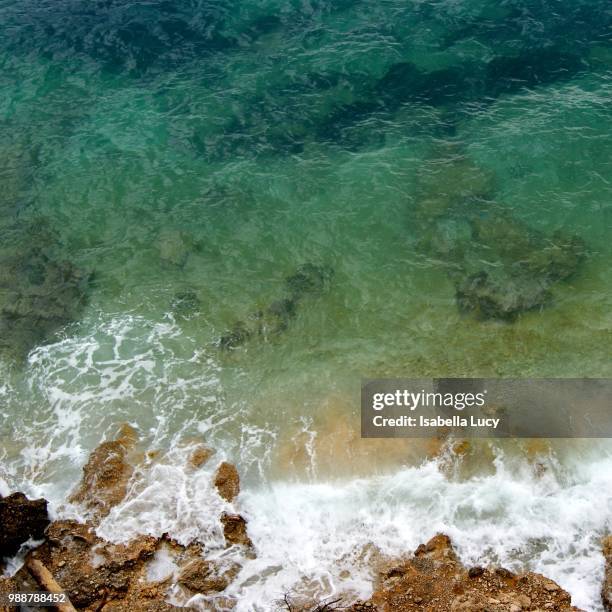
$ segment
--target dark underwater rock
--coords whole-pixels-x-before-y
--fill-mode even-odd
[[[411,219],[418,231],[417,249],[428,258],[445,267],[455,286],[457,305],[462,312],[470,313],[481,319],[515,320],[521,313],[546,307],[551,303],[552,289],[556,284],[569,278],[577,272],[587,253],[586,246],[580,238],[557,231],[548,235],[531,227],[515,216],[495,200],[495,182],[492,176],[471,162],[454,147],[446,147],[440,157],[421,171],[417,191],[417,204],[411,212]]]
[[[38,540],[42,539],[46,528],[50,523],[47,512],[47,501],[43,499],[30,500],[22,493],[16,492],[8,496],[0,499],[0,557],[8,557],[17,553],[21,545],[29,539]]]
[[[195,292],[190,290],[177,292],[174,297],[171,304],[172,312],[177,316],[184,318],[195,314],[201,310],[201,301]]]
[[[23,360],[31,349],[48,341],[55,332],[78,319],[87,300],[87,293],[91,276],[60,256],[54,234],[46,229],[32,225],[26,228],[14,228],[3,233],[4,243],[0,251],[0,351],[18,360]]]
[[[327,266],[321,266],[310,263],[306,263],[298,267],[295,273],[287,277],[285,281],[288,291],[295,299],[299,299],[306,294],[315,294],[324,291],[329,285],[333,276],[333,269]]]
[[[515,277],[501,274],[494,277],[483,271],[466,277],[457,285],[456,292],[457,304],[461,311],[471,313],[482,319],[495,319],[513,321],[520,313],[543,307],[550,302],[550,293],[545,283],[526,277]]]
[[[230,331],[222,336],[219,341],[219,345],[221,349],[226,350],[236,348],[244,343],[251,337],[252,333],[242,321],[237,321]]]
[[[278,333],[287,329],[289,322],[297,315],[297,299],[292,297],[288,298],[283,298],[272,302],[266,311],[267,317],[263,317],[273,324],[268,326],[272,333]]]
[[[231,330],[220,338],[219,347],[223,350],[232,349],[242,345],[253,337],[260,337],[265,338],[282,333],[288,328],[290,323],[297,315],[298,310],[304,299],[310,296],[316,297],[328,289],[333,277],[333,269],[327,266],[305,263],[298,267],[296,271],[285,279],[285,286],[289,295],[273,301],[265,308],[254,311],[249,317],[249,326],[241,321],[236,322]]]
[[[585,244],[575,236],[564,236],[558,231],[549,238],[506,214],[495,214],[484,221],[480,219],[472,221],[473,239],[470,247],[466,245],[462,261],[459,265],[459,270],[451,273],[455,280],[457,304],[462,311],[472,313],[483,319],[497,319],[511,321],[524,312],[545,307],[551,303],[551,288],[560,281],[566,280],[576,273],[586,254]]]

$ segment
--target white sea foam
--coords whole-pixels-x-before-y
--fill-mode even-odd
[[[246,422],[236,430],[238,452],[229,458],[237,461],[241,472],[250,472],[235,507],[221,499],[211,484],[213,473],[227,448],[214,435],[217,427],[231,420],[234,413],[224,406],[218,363],[195,343],[172,343],[181,332],[171,320],[156,324],[141,318],[123,315],[100,321],[89,336],[69,338],[36,351],[31,357],[25,390],[14,389],[2,396],[4,409],[13,414],[18,451],[4,458],[0,475],[0,494],[18,488],[31,495],[45,495],[64,516],[78,516],[78,508],[62,504],[68,487],[73,485],[90,450],[121,421],[132,422],[148,446],[162,451],[137,471],[126,498],[101,524],[98,534],[113,541],[125,541],[139,533],[168,534],[180,542],[203,541],[207,558],[229,556],[242,564],[242,569],[226,593],[238,599],[238,611],[267,610],[285,593],[295,591],[322,597],[335,594],[366,597],[371,593],[374,560],[381,555],[405,555],[439,531],[449,534],[465,564],[495,563],[516,570],[536,570],[555,580],[571,593],[575,604],[587,610],[600,611],[599,596],[603,565],[598,539],[612,528],[612,451],[604,444],[593,445],[590,455],[568,453],[536,472],[526,463],[499,455],[493,473],[462,480],[451,476],[435,461],[389,475],[328,483],[315,480],[316,452],[310,448],[312,483],[269,482],[266,471],[276,439],[275,431]],[[219,517],[223,511],[240,512],[248,519],[248,530],[258,552],[255,559],[246,558],[237,548],[226,551]],[[202,440],[203,433],[219,452],[200,469],[190,467],[188,458],[193,446],[184,441],[191,435]],[[9,402],[18,404],[25,397],[36,400],[35,412],[14,411]],[[161,558],[160,571],[169,565]]]
[[[243,491],[234,509],[247,516],[249,533],[258,552],[255,560],[235,554],[244,567],[225,594],[238,597],[238,611],[267,610],[286,593],[297,592],[322,597],[340,594],[363,598],[371,595],[374,561],[382,555],[402,556],[440,531],[450,535],[464,564],[499,564],[516,571],[533,570],[554,579],[572,594],[574,604],[590,611],[601,610],[599,595],[604,570],[599,540],[611,528],[612,490],[612,454],[603,454],[564,468],[552,461],[541,474],[528,465],[498,457],[493,474],[462,480],[451,479],[434,461],[387,476],[330,483],[298,483],[276,482]],[[220,554],[224,547],[218,517],[223,510],[232,509],[211,489],[210,482],[216,462],[192,474],[185,466],[183,452],[176,452],[144,475],[140,486],[104,521],[99,531],[106,538],[123,541],[141,531],[159,536],[166,532],[185,544],[195,538],[207,542],[207,555]]]
[[[0,473],[11,486],[21,488],[31,495],[42,495],[56,504],[61,502],[68,488],[78,480],[80,469],[90,451],[103,437],[115,435],[119,422],[134,423],[139,434],[150,446],[167,444],[176,432],[202,431],[207,417],[209,430],[215,424],[214,409],[221,406],[217,365],[212,357],[194,343],[175,341],[183,332],[173,320],[153,323],[141,317],[124,315],[97,318],[93,316],[82,326],[92,331],[86,336],[72,336],[37,349],[30,355],[28,367],[0,405],[9,416],[13,434],[11,439],[15,449],[12,457],[5,457]]]

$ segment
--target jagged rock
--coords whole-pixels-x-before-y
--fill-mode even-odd
[[[22,493],[16,492],[8,496],[0,499],[0,558],[11,556],[17,553],[21,544],[29,539],[38,540],[43,538],[45,529],[49,524],[47,509],[47,501],[43,499],[30,500]]]
[[[129,428],[124,428],[122,434],[115,440],[104,442],[97,447],[91,454],[87,463],[83,468],[83,476],[79,485],[69,498],[70,502],[81,504],[89,513],[92,521],[96,522],[108,514],[114,505],[123,500],[127,491],[127,485],[133,471],[133,467],[128,461],[128,454],[135,444],[135,432]]]
[[[142,536],[125,545],[113,545],[96,536],[92,525],[82,524],[72,521],[55,521],[47,529],[47,540],[41,547],[30,553],[32,557],[41,560],[66,592],[75,607],[99,609],[104,603],[112,599],[124,597],[139,577],[139,571],[147,560],[151,559],[158,545],[158,540],[150,536]]]
[[[16,581],[12,578],[0,577],[0,597],[3,598],[7,596],[12,593],[19,592],[19,586]],[[0,603],[0,612],[15,612],[16,608],[7,606]]]
[[[94,567],[91,552],[94,545],[98,545],[102,542],[94,535],[92,527],[71,521],[56,522],[50,527],[48,541],[38,549],[32,553],[32,557],[41,560],[53,575],[57,581],[68,594],[71,601],[77,608],[86,607],[104,600],[111,585],[113,589],[120,591],[127,590],[128,582],[127,578],[118,572],[105,570],[102,566]]]
[[[18,571],[10,584],[0,580],[0,590],[34,590],[38,588],[28,569],[35,560],[43,564],[77,609],[129,612],[136,610],[163,612],[179,609],[165,601],[176,575],[172,569],[166,577],[154,578],[160,575],[158,569],[151,570],[161,550],[170,555],[180,577],[178,581],[188,592],[209,594],[211,609],[218,609],[217,605],[232,607],[235,600],[219,594],[234,580],[241,566],[229,560],[208,561],[202,558],[203,545],[197,542],[184,546],[164,535],[160,538],[142,535],[125,544],[113,544],[99,537],[95,530],[97,521],[116,503],[124,497],[126,483],[133,471],[127,456],[136,441],[136,432],[126,424],[116,440],[105,442],[93,451],[83,471],[83,478],[72,497],[90,511],[91,522],[81,523],[71,520],[48,522],[45,509],[45,523],[39,528],[40,534],[46,526],[43,543],[28,554],[25,565]],[[246,532],[246,522],[241,516],[228,514],[221,517],[227,545],[237,544],[250,547],[251,543]],[[222,463],[217,472],[216,484],[228,499],[233,499],[239,490],[239,476],[233,465]],[[201,444],[193,449],[191,459],[194,467],[201,465],[214,452]],[[41,503],[47,508],[43,499],[29,505]],[[9,533],[3,529],[0,537]]]
[[[223,513],[220,520],[223,526],[224,534],[227,545],[230,546],[236,544],[248,547],[252,547],[252,542],[248,535],[246,526],[247,524],[246,520],[241,515],[235,514]]]
[[[205,594],[212,592],[221,592],[229,585],[237,573],[239,566],[233,564],[229,567],[223,567],[219,563],[202,559],[195,559],[189,563],[182,569],[178,579],[178,583],[185,587],[191,592]]]
[[[226,501],[231,502],[236,498],[240,490],[240,483],[238,471],[235,466],[227,462],[222,462],[218,468],[215,476],[214,483],[221,497],[223,497]]]
[[[480,566],[473,566],[475,567],[471,567],[468,571],[468,576],[471,578],[476,578],[482,575],[483,575],[485,570]]]
[[[602,588],[602,602],[606,611],[607,612],[612,612],[612,536],[607,536],[602,543],[602,551],[606,561],[604,581]]]
[[[576,611],[571,605],[571,596],[550,580],[538,574],[530,573],[516,575],[478,567],[469,571],[459,561],[447,536],[439,534],[428,542],[419,546],[411,558],[394,564],[391,568],[381,571],[378,584],[370,601],[358,603],[372,605],[380,612],[397,612],[430,610],[460,612],[518,612],[531,609],[551,609],[564,612]],[[352,607],[353,612],[360,609]]]

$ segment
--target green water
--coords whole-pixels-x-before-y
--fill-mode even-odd
[[[249,479],[267,472],[276,453],[303,429],[335,432],[334,421],[356,424],[360,378],[390,376],[612,376],[612,294],[610,281],[612,210],[612,55],[609,6],[604,1],[554,2],[467,0],[460,2],[160,2],[143,3],[1,0],[0,5],[0,167],[2,228],[46,223],[54,235],[56,256],[93,275],[77,318],[41,339],[25,362],[5,358],[0,409],[3,415],[4,479],[18,487],[30,478],[49,495],[54,486],[69,487],[89,449],[124,420],[135,424],[148,445],[166,447],[181,437],[198,436],[225,447]],[[574,276],[553,286],[551,302],[509,321],[483,320],[458,310],[454,287],[443,262],[417,246],[423,228],[411,221],[423,195],[418,182],[455,154],[491,178],[495,205],[546,237],[556,230],[581,237],[588,252]],[[255,337],[231,351],[220,351],[216,341],[236,323],[286,294],[285,279],[307,261],[331,267],[335,274],[326,292],[304,297],[285,331],[264,340]],[[185,315],[172,313],[177,294],[188,292],[197,305]],[[21,241],[36,240],[36,233],[24,233]]]

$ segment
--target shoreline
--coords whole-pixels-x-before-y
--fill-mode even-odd
[[[124,610],[234,610],[240,600],[229,588],[239,575],[243,564],[257,559],[257,547],[251,539],[247,520],[239,512],[240,477],[234,466],[215,457],[215,452],[202,444],[196,446],[190,456],[191,467],[196,470],[207,464],[216,464],[211,485],[221,501],[236,508],[235,512],[222,512],[217,519],[223,545],[216,541],[177,542],[165,533],[159,537],[143,534],[123,544],[113,544],[95,533],[99,524],[127,494],[129,482],[138,466],[132,463],[137,458],[135,433],[126,425],[115,440],[103,442],[91,454],[83,470],[83,477],[68,499],[82,509],[85,521],[66,519],[48,520],[45,500],[29,501],[18,493],[1,499],[3,530],[7,535],[8,517],[17,517],[13,523],[12,555],[16,552],[15,542],[34,538],[42,541],[37,547],[23,555],[24,564],[12,577],[0,579],[0,595],[12,591],[45,591],[32,565],[40,563],[65,593],[75,609],[120,612]],[[302,612],[343,609],[353,612],[388,612],[406,610],[492,612],[530,610],[579,611],[571,603],[571,596],[552,580],[532,572],[517,574],[501,567],[464,566],[458,559],[449,536],[440,533],[413,551],[398,558],[378,557],[372,564],[372,595],[368,600],[357,599],[350,593],[338,593],[319,600],[288,592],[277,601],[260,602],[264,609]],[[606,537],[601,545],[607,561],[602,593],[602,607],[612,611],[612,537]],[[163,563],[174,567],[170,575],[163,576]]]

